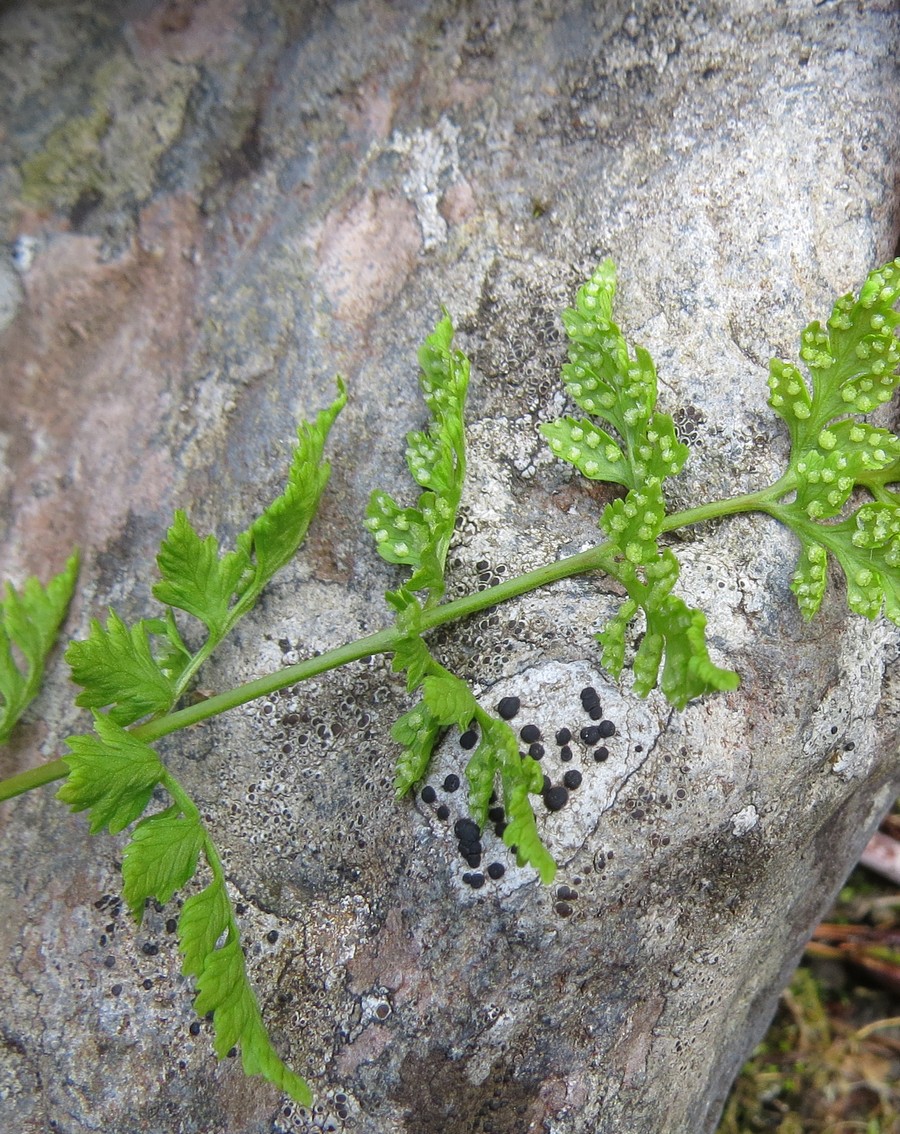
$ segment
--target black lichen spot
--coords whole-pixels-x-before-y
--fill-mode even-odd
[[[596,762],[603,762],[607,760],[609,756],[608,748],[601,746],[594,750],[593,757]]]
[[[557,898],[562,900],[569,901],[577,900],[578,896],[578,892],[567,885],[563,884],[557,888]]]
[[[573,756],[573,751],[569,745],[564,745],[560,751],[560,759],[564,762],[568,762],[572,760]]]
[[[436,810],[435,815],[444,822],[449,818],[450,810],[446,804],[441,804]]]
[[[562,901],[555,902],[554,910],[561,917],[568,918],[573,912],[572,906],[568,902]]]
[[[149,942],[142,944],[142,952],[148,956],[154,956],[158,954],[159,948],[156,944]]]
[[[561,746],[568,745],[572,738],[572,732],[567,728],[563,728],[556,732],[555,740],[557,744]]]
[[[539,760],[545,755],[545,748],[541,743],[535,742],[529,745],[528,754],[534,759]]]
[[[478,735],[475,729],[468,729],[460,735],[460,744],[463,749],[468,750],[474,748],[478,740]]]
[[[481,834],[480,829],[471,819],[458,819],[453,829],[457,835],[459,853],[464,857],[470,866],[476,866],[480,864],[480,859],[483,849],[480,839]]]
[[[610,738],[616,734],[616,728],[613,722],[607,719],[601,720],[597,726],[598,732],[598,737],[604,739]]]
[[[562,809],[568,801],[569,795],[568,790],[562,785],[556,785],[545,789],[542,796],[545,806],[549,811],[558,811]]]
[[[279,935],[278,931],[273,929],[269,931],[266,935],[266,939],[270,944],[274,944],[278,939]]]
[[[122,994],[123,989],[123,985],[120,983],[116,983],[111,987],[110,991],[113,996],[117,997]]]
[[[589,715],[590,719],[597,721],[601,719],[603,714],[602,708],[599,704],[592,707],[589,711]]]
[[[572,790],[576,789],[582,784],[582,773],[576,769],[569,769],[565,774],[563,778],[563,783],[567,789]]]
[[[452,793],[456,792],[460,786],[460,780],[458,775],[451,773],[446,776],[443,782],[443,789],[445,792]]]
[[[594,687],[589,686],[583,689],[580,694],[580,698],[584,709],[587,712],[599,704],[599,695]]]
[[[589,745],[596,744],[601,737],[600,725],[593,725],[580,729],[580,737],[583,742]]]
[[[516,716],[522,703],[518,697],[509,696],[501,699],[497,707],[498,715],[505,720],[510,720]]]
[[[454,833],[461,842],[476,842],[480,839],[481,831],[477,823],[469,818],[459,818],[454,825]]]
[[[200,1034],[201,1028],[201,1024],[197,1021],[193,1021],[189,1027],[189,1031],[192,1036],[196,1036]]]
[[[506,868],[501,862],[493,862],[487,866],[487,873],[490,878],[494,880],[497,880],[503,876]]]
[[[435,789],[430,785],[426,785],[421,791],[420,796],[423,802],[427,804],[435,803],[437,796]]]
[[[532,723],[524,725],[520,732],[521,739],[527,743],[535,742],[541,739],[541,733],[539,728]]]

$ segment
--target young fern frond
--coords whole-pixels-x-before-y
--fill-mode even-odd
[[[566,390],[582,409],[611,425],[614,435],[588,419],[563,418],[540,427],[554,454],[572,464],[587,478],[615,482],[629,489],[626,496],[607,505],[599,522],[610,541],[603,567],[623,585],[629,597],[606,628],[598,634],[604,667],[618,680],[625,663],[625,631],[639,609],[644,613],[645,631],[633,662],[635,692],[644,697],[657,685],[677,708],[708,692],[733,689],[739,684],[737,675],[712,663],[705,640],[706,615],[672,594],[680,568],[672,551],[658,547],[666,516],[663,481],[682,470],[689,448],[677,439],[671,417],[657,410],[657,377],[648,351],[637,346],[633,353],[612,318],[616,268],[608,259],[577,292],[576,305],[562,316],[569,341],[569,362],[563,368]]]
[[[540,428],[555,454],[575,465],[589,479],[610,481],[634,490],[649,482],[660,482],[682,470],[689,448],[677,439],[671,416],[657,412],[657,375],[648,351],[637,346],[633,359],[627,343],[611,316],[616,286],[615,265],[607,258],[577,292],[576,307],[563,312],[563,322],[569,342],[568,361],[562,371],[566,391],[583,410],[613,426],[617,438],[587,419],[576,420],[570,417],[546,424]]]
[[[462,352],[452,347],[453,325],[447,312],[419,351],[420,388],[433,420],[427,430],[408,433],[406,457],[409,470],[416,483],[424,489],[415,507],[404,508],[385,492],[373,491],[367,510],[366,526],[373,534],[378,552],[387,562],[412,567],[414,571],[403,589],[411,593],[426,590],[425,608],[431,607],[441,600],[445,591],[444,566],[461,496],[465,474],[464,409],[471,363]]]
[[[110,718],[124,727],[148,715],[161,715],[171,708],[176,698],[176,684],[170,668],[155,657],[154,638],[159,620],[141,620],[130,627],[111,609],[105,627],[97,619],[91,620],[89,637],[70,643],[65,655],[70,667],[72,680],[83,689],[75,698],[76,705],[97,710],[108,708]]]
[[[802,334],[800,356],[810,375],[810,385],[796,365],[776,359],[771,362],[769,404],[789,427],[792,453],[783,484],[795,496],[790,502],[774,504],[767,510],[793,530],[802,546],[792,585],[802,615],[809,620],[819,609],[826,589],[828,553],[834,556],[845,574],[849,609],[872,619],[883,609],[890,620],[900,625],[900,501],[889,486],[897,481],[900,470],[900,438],[888,430],[871,425],[863,417],[891,398],[899,382],[900,344],[895,333],[900,317],[893,308],[900,296],[900,259],[870,273],[857,298],[850,293],[838,299],[825,328],[813,321]],[[858,488],[866,489],[874,499],[836,521]]]
[[[94,734],[73,736],[67,739],[68,753],[64,758],[68,768],[68,776],[56,796],[75,812],[90,811],[90,830],[93,835],[106,828],[111,835],[119,833],[140,817],[164,774],[165,769],[155,750],[124,729],[110,716],[94,712]]]
[[[280,1060],[269,1039],[246,970],[237,927],[217,852],[195,805],[149,744],[125,727],[145,716],[158,716],[172,707],[201,663],[255,602],[266,583],[294,555],[314,515],[330,472],[322,452],[330,429],[347,398],[341,382],[337,399],[310,424],[302,423],[285,490],[238,539],[236,550],[222,554],[213,535],[201,540],[183,512],[177,512],[156,560],[163,580],[154,587],[155,598],[167,604],[163,618],[141,620],[130,628],[112,611],[105,627],[94,621],[87,641],[73,643],[67,652],[74,680],[84,687],[76,702],[94,709],[95,734],[69,737],[65,760],[69,775],[57,795],[75,811],[88,810],[92,834],[104,828],[114,834],[137,822],[122,856],[123,894],[131,913],[140,920],[147,899],[166,902],[195,875],[202,858],[214,879],[185,902],[177,928],[186,974],[196,977],[198,1013],[213,1013],[216,1052],[221,1059],[239,1044],[245,1072],[266,1077],[302,1104],[312,1100],[308,1085]],[[173,610],[187,612],[207,629],[206,641],[194,655],[184,645]],[[161,812],[143,816],[154,792],[160,785],[168,792],[173,804]]]
[[[301,422],[285,489],[237,539],[235,550],[223,554],[214,535],[200,538],[183,511],[178,510],[156,557],[161,579],[153,588],[153,595],[166,606],[163,618],[141,620],[130,628],[111,610],[105,627],[94,619],[87,639],[71,643],[66,654],[74,682],[83,687],[75,703],[92,709],[107,709],[111,718],[124,725],[169,711],[187,689],[200,666],[255,603],[272,576],[292,559],[302,542],[331,472],[322,455],[330,429],[347,400],[344,383],[338,378],[338,397],[310,423]],[[185,647],[174,613],[176,609],[191,615],[205,627],[206,639],[194,654]]]
[[[168,808],[140,819],[132,832],[122,859],[123,895],[131,913],[139,923],[148,899],[165,903],[195,875],[202,854],[213,882],[186,900],[176,926],[186,974],[197,978],[196,1010],[200,1016],[212,1012],[216,1053],[220,1059],[239,1044],[245,1073],[263,1075],[304,1105],[312,1100],[308,1085],[281,1061],[268,1038],[256,998],[247,976],[237,925],[228,895],[221,864],[198,810],[175,778],[168,772],[154,749],[102,714],[95,715],[96,735],[69,738],[69,775],[56,797],[76,811],[88,810],[92,834],[105,828],[116,834],[140,818],[156,787],[165,787],[173,802]]]
[[[79,568],[79,558],[76,552],[67,561],[66,567],[44,587],[36,577],[29,577],[19,591],[8,582],[0,599],[0,743],[5,742],[26,709],[37,694],[42,683],[46,660],[56,641],[59,629],[66,615],[74,590]]]
[[[437,605],[445,592],[444,563],[454,528],[465,475],[464,408],[470,365],[465,355],[452,347],[453,326],[446,312],[419,352],[421,389],[433,419],[427,430],[408,434],[407,462],[412,476],[424,490],[415,508],[403,508],[384,492],[375,491],[371,497],[365,524],[375,538],[377,550],[386,561],[412,568],[410,579],[385,597],[396,612],[396,627],[402,632],[394,650],[393,669],[406,673],[408,692],[422,691],[422,698],[393,725],[391,736],[403,747],[396,766],[395,789],[402,797],[427,774],[435,746],[446,728],[455,725],[462,730],[477,722],[481,739],[466,768],[471,816],[480,828],[486,823],[489,800],[499,779],[507,821],[503,841],[516,848],[519,863],[535,866],[545,883],[552,880],[556,867],[540,838],[529,796],[541,792],[543,777],[534,759],[520,755],[516,738],[509,725],[483,711],[466,684],[435,660],[422,639],[422,615]],[[415,593],[427,591],[424,603]]]

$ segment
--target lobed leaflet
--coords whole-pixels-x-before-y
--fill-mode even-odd
[[[872,619],[882,611],[900,626],[900,437],[866,417],[892,397],[898,384],[900,259],[870,273],[859,294],[840,297],[825,327],[811,322],[801,337],[800,363],[772,361],[769,404],[789,428],[790,452],[784,475],[759,491],[670,514],[665,483],[681,471],[689,454],[669,415],[659,410],[656,370],[646,349],[630,347],[612,317],[616,270],[608,259],[592,274],[562,317],[569,345],[563,376],[566,392],[584,416],[567,415],[541,428],[552,452],[587,478],[619,484],[626,494],[607,505],[597,520],[604,537],[594,548],[477,594],[446,603],[445,563],[465,485],[464,408],[471,366],[453,343],[453,324],[445,312],[419,353],[420,387],[432,420],[407,438],[407,465],[420,495],[406,507],[381,490],[372,493],[364,520],[380,556],[409,575],[385,596],[394,618],[388,629],[274,675],[266,693],[375,652],[390,652],[416,701],[394,724],[390,734],[400,747],[395,787],[402,797],[426,776],[435,746],[449,727],[477,735],[466,769],[471,817],[480,828],[499,789],[506,821],[503,840],[548,883],[556,866],[542,842],[531,801],[542,789],[542,773],[505,720],[486,711],[466,684],[443,665],[425,641],[429,629],[566,576],[601,570],[619,580],[626,597],[598,638],[603,666],[618,681],[629,654],[634,692],[644,697],[657,686],[677,709],[703,695],[737,688],[738,675],[712,662],[706,640],[706,616],[675,593],[681,567],[666,533],[714,517],[759,510],[790,527],[801,545],[792,585],[803,618],[812,618],[824,599],[829,555],[845,575],[849,608]],[[199,670],[301,544],[330,474],[323,447],[347,396],[339,379],[337,398],[311,423],[301,423],[285,490],[238,538],[234,550],[223,551],[213,536],[201,537],[180,510],[161,544],[153,593],[162,610],[129,626],[113,611],[65,651],[80,706],[92,711],[93,731],[69,738],[62,765],[0,783],[0,799],[65,775],[57,798],[89,816],[90,831],[131,832],[122,854],[123,898],[138,921],[148,899],[164,903],[195,879],[176,925],[184,972],[195,979],[197,1012],[212,1015],[218,1057],[238,1046],[246,1073],[262,1075],[302,1104],[311,1100],[309,1086],[280,1059],[268,1035],[245,968],[238,927],[219,856],[198,809],[151,744],[164,734],[262,694],[259,682],[210,699],[205,708],[177,709]],[[36,693],[75,586],[78,557],[45,587],[30,578],[19,592],[8,583],[0,603],[0,740],[6,740]],[[164,794],[162,809],[149,809]]]

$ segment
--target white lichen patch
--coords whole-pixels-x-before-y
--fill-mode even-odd
[[[759,821],[759,815],[755,806],[751,804],[743,808],[735,814],[731,816],[732,828],[732,832],[735,837],[741,837],[746,834],[756,826]]]
[[[356,953],[369,939],[369,925],[371,918],[371,908],[362,895],[346,895],[335,901],[313,903],[312,911],[313,915],[305,928],[305,945],[307,952],[307,964],[315,962],[327,987],[341,983],[345,978],[345,969]]]
[[[449,226],[440,212],[440,204],[448,188],[460,181],[458,144],[459,130],[446,116],[441,116],[434,128],[416,130],[408,135],[398,131],[392,137],[389,148],[407,158],[408,167],[402,182],[403,191],[415,207],[422,232],[424,248],[429,250],[447,242]]]
[[[467,481],[463,500],[471,505],[475,517],[481,525],[489,527],[505,520],[514,506],[514,498],[511,490],[509,470],[496,460],[496,453],[505,451],[506,443],[514,436],[505,417],[492,420],[473,423],[467,430],[469,446],[467,462]]]
[[[644,702],[607,683],[598,671],[585,662],[551,661],[496,683],[478,699],[492,713],[503,698],[518,697],[521,704],[517,715],[508,722],[517,736],[526,724],[538,727],[544,751],[539,764],[553,786],[564,785],[566,773],[578,773],[581,781],[568,789],[565,804],[557,810],[550,810],[542,796],[531,796],[541,838],[559,865],[564,866],[596,833],[605,813],[612,809],[629,779],[646,761],[664,727],[666,708],[655,694]],[[453,821],[467,815],[464,768],[470,754],[461,748],[458,734],[453,730],[436,751],[427,781],[438,789],[438,803],[448,803],[452,812],[444,822],[424,803],[419,805],[433,819],[432,830],[446,845],[446,853],[458,872],[460,895],[469,898],[474,892],[462,877],[469,868],[457,850]],[[495,860],[506,867],[502,878],[490,882],[491,892],[505,898],[523,886],[536,883],[534,869],[517,867],[513,857],[489,823],[482,832],[482,871]],[[581,703],[580,693],[590,686],[598,692],[603,720],[613,722],[615,734],[592,741],[582,739],[581,730],[601,724],[592,720]],[[571,732],[571,759],[565,761],[555,735],[564,728]],[[459,775],[463,785],[450,795],[440,790],[447,775]],[[527,753],[530,743],[521,738],[520,750]],[[599,749],[606,750],[600,759],[594,758]]]

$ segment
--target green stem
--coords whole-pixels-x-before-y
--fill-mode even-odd
[[[162,785],[185,815],[189,818],[196,821],[204,830],[205,841],[209,841],[209,837],[206,833],[200,812],[196,805],[176,777],[166,768],[161,781]]]
[[[392,652],[403,632],[392,626],[385,629],[137,726],[132,730],[135,736],[149,743],[171,733],[352,662],[379,654]],[[613,546],[605,542],[507,580],[499,584],[424,611],[420,620],[423,632],[471,615],[564,579],[595,570],[609,571],[613,564]],[[779,481],[763,490],[717,501],[667,516],[662,529],[667,533],[689,525],[744,512],[759,511],[774,514],[780,499],[796,487],[793,476],[786,474]],[[63,760],[57,760],[0,781],[0,802],[66,776],[68,769]]]
[[[149,743],[180,729],[187,727],[258,698],[266,696],[286,687],[355,661],[391,650],[397,638],[395,627],[391,627],[279,670],[140,725],[131,730],[135,736]]]
[[[151,742],[163,736],[336,668],[375,655],[392,651],[403,632],[393,626],[338,648],[323,653],[136,727],[133,731],[140,739]],[[424,612],[421,619],[422,630],[427,631],[449,622],[468,616],[563,579],[592,570],[602,570],[610,555],[609,545],[604,543],[572,556],[548,564],[489,588],[467,595]]]
[[[31,790],[65,777],[68,773],[68,767],[61,758],[30,769],[7,778],[0,782],[0,801],[7,800]]]
[[[796,488],[796,476],[791,473],[785,473],[778,481],[762,490],[712,502],[666,516],[661,527],[664,532],[669,532],[698,523],[746,512],[759,511],[770,514],[772,510],[785,495]]]

